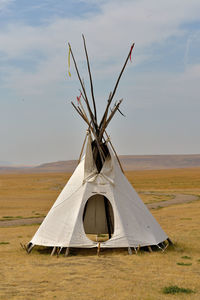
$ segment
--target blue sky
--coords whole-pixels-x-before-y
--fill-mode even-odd
[[[196,0],[170,0],[166,1],[146,0],[119,1],[115,0],[102,1],[90,0],[74,1],[32,0],[0,0],[0,137],[1,141],[0,154],[0,161],[29,165],[61,160],[74,159],[78,157],[86,127],[73,109],[70,103],[79,93],[79,84],[72,64],[71,68],[72,78],[67,77],[67,57],[68,51],[66,43],[70,42],[89,93],[88,76],[81,35],[85,34],[91,64],[99,116],[103,113],[108,95],[113,88],[118,75],[133,41],[135,46],[132,56],[132,63],[129,62],[119,86],[115,100],[124,98],[121,108],[126,118],[117,113],[108,129],[118,154],[185,154],[200,153],[200,141],[199,136],[200,120],[199,116],[200,108],[199,92],[200,72],[200,2]]]

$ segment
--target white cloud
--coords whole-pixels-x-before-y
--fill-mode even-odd
[[[195,47],[199,49],[200,43],[200,32],[198,29],[195,33],[191,33],[188,38],[186,42],[186,46],[185,50],[184,61],[185,67],[186,65],[186,68],[189,63],[189,61],[190,51]]]
[[[114,1],[108,2],[102,5],[102,13],[82,19],[78,18],[74,19],[67,18],[54,20],[51,24],[47,26],[33,27],[24,25],[10,24],[6,31],[0,33],[1,45],[1,49],[6,52],[8,56],[13,56],[35,48],[48,53],[51,50],[56,52],[58,48],[62,47],[64,41],[69,39],[76,48],[80,48],[80,33],[85,32],[89,44],[93,49],[93,54],[104,58],[114,54],[118,56],[122,48],[126,48],[133,40],[136,41],[137,47],[142,47],[163,41],[167,38],[183,32],[179,27],[182,22],[192,21],[199,18],[198,9],[200,9],[200,2],[192,0],[189,3],[187,0],[179,1],[163,1],[158,4],[156,0],[150,1],[144,0],[142,1],[126,1],[122,4]]]
[[[123,62],[128,52],[132,41],[136,41],[136,46],[134,50],[134,64],[138,64],[151,59],[151,54],[148,54],[148,50],[158,44],[164,44],[168,38],[177,36],[184,35],[186,29],[182,29],[181,25],[188,22],[193,22],[199,18],[200,2],[196,0],[186,1],[172,0],[159,2],[155,0],[150,1],[146,0],[140,1],[124,1],[123,5],[118,1],[100,1],[101,12],[94,15],[90,15],[86,18],[78,18],[74,19],[66,18],[61,18],[55,19],[47,25],[34,27],[26,24],[9,24],[6,29],[0,30],[0,50],[2,54],[2,60],[14,60],[21,59],[23,64],[23,57],[37,53],[46,59],[39,58],[34,69],[29,71],[21,69],[8,64],[6,80],[6,85],[26,94],[37,92],[49,85],[49,89],[53,83],[56,89],[56,84],[62,81],[63,77],[66,72],[67,62],[67,49],[66,42],[70,41],[81,70],[84,56],[81,38],[81,33],[85,33],[89,53],[94,71],[99,79],[116,75],[120,69]],[[190,40],[188,40],[185,55],[186,62],[190,45]],[[1,1],[2,5],[11,1]],[[95,3],[95,1],[89,0],[86,3]],[[193,68],[190,72],[194,72]]]
[[[11,2],[14,2],[14,0],[0,0],[0,12],[6,9],[7,9],[7,8]]]

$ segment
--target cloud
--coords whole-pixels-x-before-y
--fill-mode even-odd
[[[94,81],[95,91],[100,107],[99,114],[104,110],[106,97],[113,87],[133,40],[136,44],[133,54],[133,64],[129,63],[121,81],[115,99],[125,98],[122,104],[122,111],[128,116],[121,122],[121,115],[117,114],[111,125],[114,144],[121,145],[120,153],[141,153],[145,151],[153,153],[163,153],[172,151],[185,152],[184,145],[191,144],[190,152],[196,152],[198,131],[199,91],[200,70],[199,51],[199,29],[195,24],[199,20],[200,2],[196,0],[170,0],[166,1],[148,0],[136,0],[126,1],[110,0],[106,1],[82,0],[86,4],[85,9],[91,5],[97,5],[98,9],[92,9],[76,15],[55,14],[52,8],[52,14],[43,14],[45,10],[41,14],[36,2],[30,1],[30,11],[34,20],[40,12],[40,18],[46,17],[44,22],[28,22],[28,18],[11,18],[0,27],[0,75],[2,113],[2,132],[5,136],[1,156],[8,160],[25,161],[25,156],[27,162],[44,160],[48,151],[48,160],[74,157],[74,144],[79,143],[84,127],[81,120],[72,111],[71,105],[66,105],[66,100],[76,99],[79,84],[73,66],[71,66],[72,78],[66,78],[68,49],[66,42],[70,41],[71,45],[79,66],[81,76],[88,76],[82,42],[80,34],[85,33]],[[13,8],[10,1],[0,1],[0,5],[6,14],[6,10]],[[18,154],[13,146],[13,139],[18,148]],[[19,106],[18,99],[25,99]],[[34,145],[40,145],[36,152]],[[191,139],[191,131],[196,138]],[[23,12],[27,11],[28,7],[24,7]],[[174,139],[167,138],[174,134]],[[25,145],[30,145],[27,151]],[[49,0],[44,5],[50,4]],[[181,144],[179,139],[182,134]],[[187,143],[188,137],[191,143]]]
[[[0,45],[1,61],[7,62],[7,69],[4,84],[22,92],[31,94],[35,91],[40,91],[43,85],[45,90],[47,85],[58,84],[66,74],[67,62],[67,51],[66,42],[70,41],[81,70],[83,70],[84,55],[81,38],[81,32],[85,34],[90,57],[93,70],[98,79],[107,78],[109,79],[111,74],[117,74],[123,63],[132,41],[136,41],[136,46],[134,50],[134,65],[140,65],[146,61],[151,61],[153,54],[153,49],[162,45],[170,38],[184,36],[186,30],[181,25],[199,19],[200,2],[195,0],[187,1],[171,0],[162,2],[142,0],[143,1],[124,1],[122,6],[120,1],[102,1],[98,4],[101,8],[100,12],[88,15],[87,17],[67,18],[55,18],[44,25],[38,26],[31,26],[23,23],[23,19],[20,23],[13,24],[11,23],[5,28],[0,31]],[[23,64],[23,58],[30,59],[31,66],[31,60],[35,55],[37,59],[32,62],[34,70],[30,67],[30,70],[24,69]],[[186,63],[192,36],[188,39],[185,54],[185,61]],[[13,60],[21,60],[21,66],[13,66]],[[9,3],[11,1],[0,1],[0,7]],[[82,1],[89,4],[98,2],[95,1]]]
[[[14,2],[14,0],[0,0],[0,12],[3,12],[1,11],[6,10],[10,3]]]
[[[145,0],[141,1],[125,1],[123,6],[118,2],[109,1],[101,5],[101,13],[87,16],[87,18],[78,18],[74,19],[66,18],[59,18],[55,20],[47,25],[36,27],[27,26],[26,24],[10,24],[5,32],[1,32],[0,37],[2,41],[1,46],[2,51],[5,51],[8,56],[19,55],[27,51],[35,48],[47,52],[51,50],[56,52],[58,48],[62,47],[65,40],[69,38],[71,42],[80,47],[80,34],[84,32],[95,55],[104,58],[113,55],[119,55],[124,44],[126,45],[134,40],[139,48],[164,41],[169,37],[173,35],[180,34],[184,32],[180,27],[181,23],[194,20],[199,18],[198,9],[200,6],[197,1],[192,0],[189,2],[185,0],[181,1],[172,1],[163,2],[159,6],[156,0],[150,1]],[[180,8],[175,10],[176,5]],[[114,48],[116,52],[112,52]]]
[[[200,43],[200,30],[198,30],[193,33],[191,33],[187,39],[186,44],[184,58],[184,63],[186,67],[190,62],[190,52],[193,48],[197,47],[195,48],[199,49]]]

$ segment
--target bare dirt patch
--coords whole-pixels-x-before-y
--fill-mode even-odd
[[[151,203],[147,204],[147,207],[150,209],[155,209],[169,206],[177,204],[181,204],[190,202],[194,201],[199,200],[199,196],[183,194],[176,194],[173,199],[164,201],[157,202],[155,203]]]

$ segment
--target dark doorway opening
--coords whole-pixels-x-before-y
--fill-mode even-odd
[[[111,238],[114,231],[114,216],[112,206],[109,200],[103,195],[99,194],[95,194],[88,199],[85,205],[83,215],[83,224],[85,232],[88,237],[89,238],[94,241],[105,241]]]

